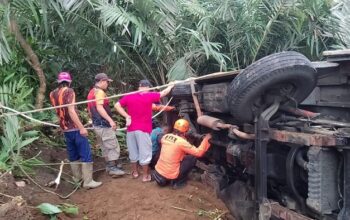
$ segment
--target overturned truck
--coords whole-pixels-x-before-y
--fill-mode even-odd
[[[177,107],[179,116],[190,120],[193,133],[202,134],[212,131],[213,137],[211,141],[213,146],[196,165],[205,171],[201,177],[204,181],[214,187],[217,193],[237,220],[266,219],[330,219],[345,220],[350,219],[350,82],[350,50],[324,52],[326,61],[318,62],[311,62],[302,54],[295,52],[281,52],[262,58],[241,71],[210,74],[192,83],[178,85],[172,90],[173,104]],[[167,120],[176,120],[171,115]]]

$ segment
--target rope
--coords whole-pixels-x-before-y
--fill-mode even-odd
[[[46,125],[54,127],[59,127],[58,125],[47,122],[41,121],[26,115],[23,113],[17,111],[11,108],[5,106],[0,103],[0,107],[13,112],[18,113],[19,113],[20,116],[24,116],[23,117],[28,119],[29,120],[37,122],[37,123]],[[164,107],[156,114],[152,117],[152,119],[155,118],[163,112],[170,103],[172,101],[173,97],[170,98],[170,99]],[[116,131],[122,131],[126,130],[126,127],[122,128],[116,129]],[[87,130],[91,130],[96,129],[93,127],[91,128],[86,128]],[[10,116],[8,113],[6,116]]]
[[[55,163],[43,163],[31,164],[31,166],[55,166],[63,164],[66,165],[70,164],[74,164],[81,165],[85,163],[83,162],[62,162],[64,163],[60,162],[59,163],[57,162]],[[120,157],[119,160],[124,160],[127,158],[125,157]]]
[[[141,92],[139,91],[133,91],[131,92],[113,95],[102,99],[87,100],[73,103],[69,104],[59,105],[61,106],[55,106],[44,108],[31,110],[23,112],[12,113],[8,114],[4,114],[0,115],[0,117],[16,115],[26,114],[45,111],[60,108],[66,107],[74,105],[87,104],[85,103],[93,102],[99,100],[110,99],[117,98],[122,96],[129,95]],[[162,85],[149,88],[145,89],[145,91],[156,90],[154,89],[159,89],[173,85],[181,84],[187,82],[203,79],[215,77],[226,76],[229,74],[237,74],[238,72],[239,71],[235,71],[231,72],[219,72],[206,75],[197,77],[191,77],[187,79],[177,81]]]
[[[163,112],[165,112],[163,111],[167,108],[165,107],[169,107],[168,106],[171,102],[173,98],[174,97],[171,97],[164,107],[157,113],[153,116],[152,115],[152,119],[156,118],[158,116]]]
[[[104,99],[99,99],[87,100],[73,103],[55,106],[44,108],[31,110],[23,112],[19,112],[7,114],[6,113],[1,115],[0,117],[10,116],[21,115],[26,114],[40,112],[55,109],[71,106],[89,103],[92,102],[99,100],[110,99],[116,98],[127,95],[135,94],[141,92],[139,91],[133,91],[131,92],[118,94],[103,98]],[[175,82],[177,83],[172,83],[166,84],[159,86],[154,87],[145,89],[145,91],[153,90],[158,89],[172,85],[178,84],[183,82]]]
[[[53,166],[60,165],[63,163],[39,163],[37,164],[31,164],[31,166]],[[75,164],[79,165],[84,163],[82,162],[64,162],[63,164],[65,165],[70,164]]]
[[[42,121],[35,119],[26,115],[25,114],[8,107],[5,106],[0,103],[0,107],[2,108],[16,113],[16,115],[19,115],[23,117],[28,119],[29,120],[34,121],[38,123],[51,126],[55,127],[59,127],[58,125]],[[0,117],[9,116],[12,114],[4,114],[1,116]]]

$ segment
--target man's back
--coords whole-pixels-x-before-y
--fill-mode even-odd
[[[75,102],[75,95],[74,90],[68,87],[60,87],[53,90],[50,94],[50,100],[52,105],[55,106],[63,105],[68,104]],[[65,131],[70,130],[74,130],[78,129],[74,122],[72,120],[68,112],[68,107],[64,107],[62,108],[57,108],[56,111],[58,118],[59,116],[60,125],[61,129]]]
[[[167,178],[172,179],[176,178],[178,176],[179,172],[180,163],[185,155],[185,152],[182,150],[180,145],[189,144],[186,140],[176,135],[172,134],[167,134],[165,135],[164,135],[161,141],[162,146],[161,151],[160,157],[156,166],[156,168],[157,172]]]

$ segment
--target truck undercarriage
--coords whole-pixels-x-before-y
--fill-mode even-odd
[[[191,84],[178,85],[172,90],[173,104],[177,107],[178,115],[169,115],[168,119],[170,124],[179,116],[190,120],[193,134],[213,133],[211,150],[196,165],[204,171],[202,179],[215,188],[217,194],[225,203],[236,219],[336,219],[341,220],[350,219],[350,95],[349,77],[350,73],[350,51],[325,51],[327,61],[311,62],[301,54],[294,52],[284,52],[271,55],[255,62],[244,70],[210,75]]]

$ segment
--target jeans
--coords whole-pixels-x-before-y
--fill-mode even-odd
[[[92,162],[92,156],[90,146],[87,138],[81,135],[79,130],[75,131],[64,132],[67,148],[68,157],[70,161],[75,161],[79,160],[82,162]]]

